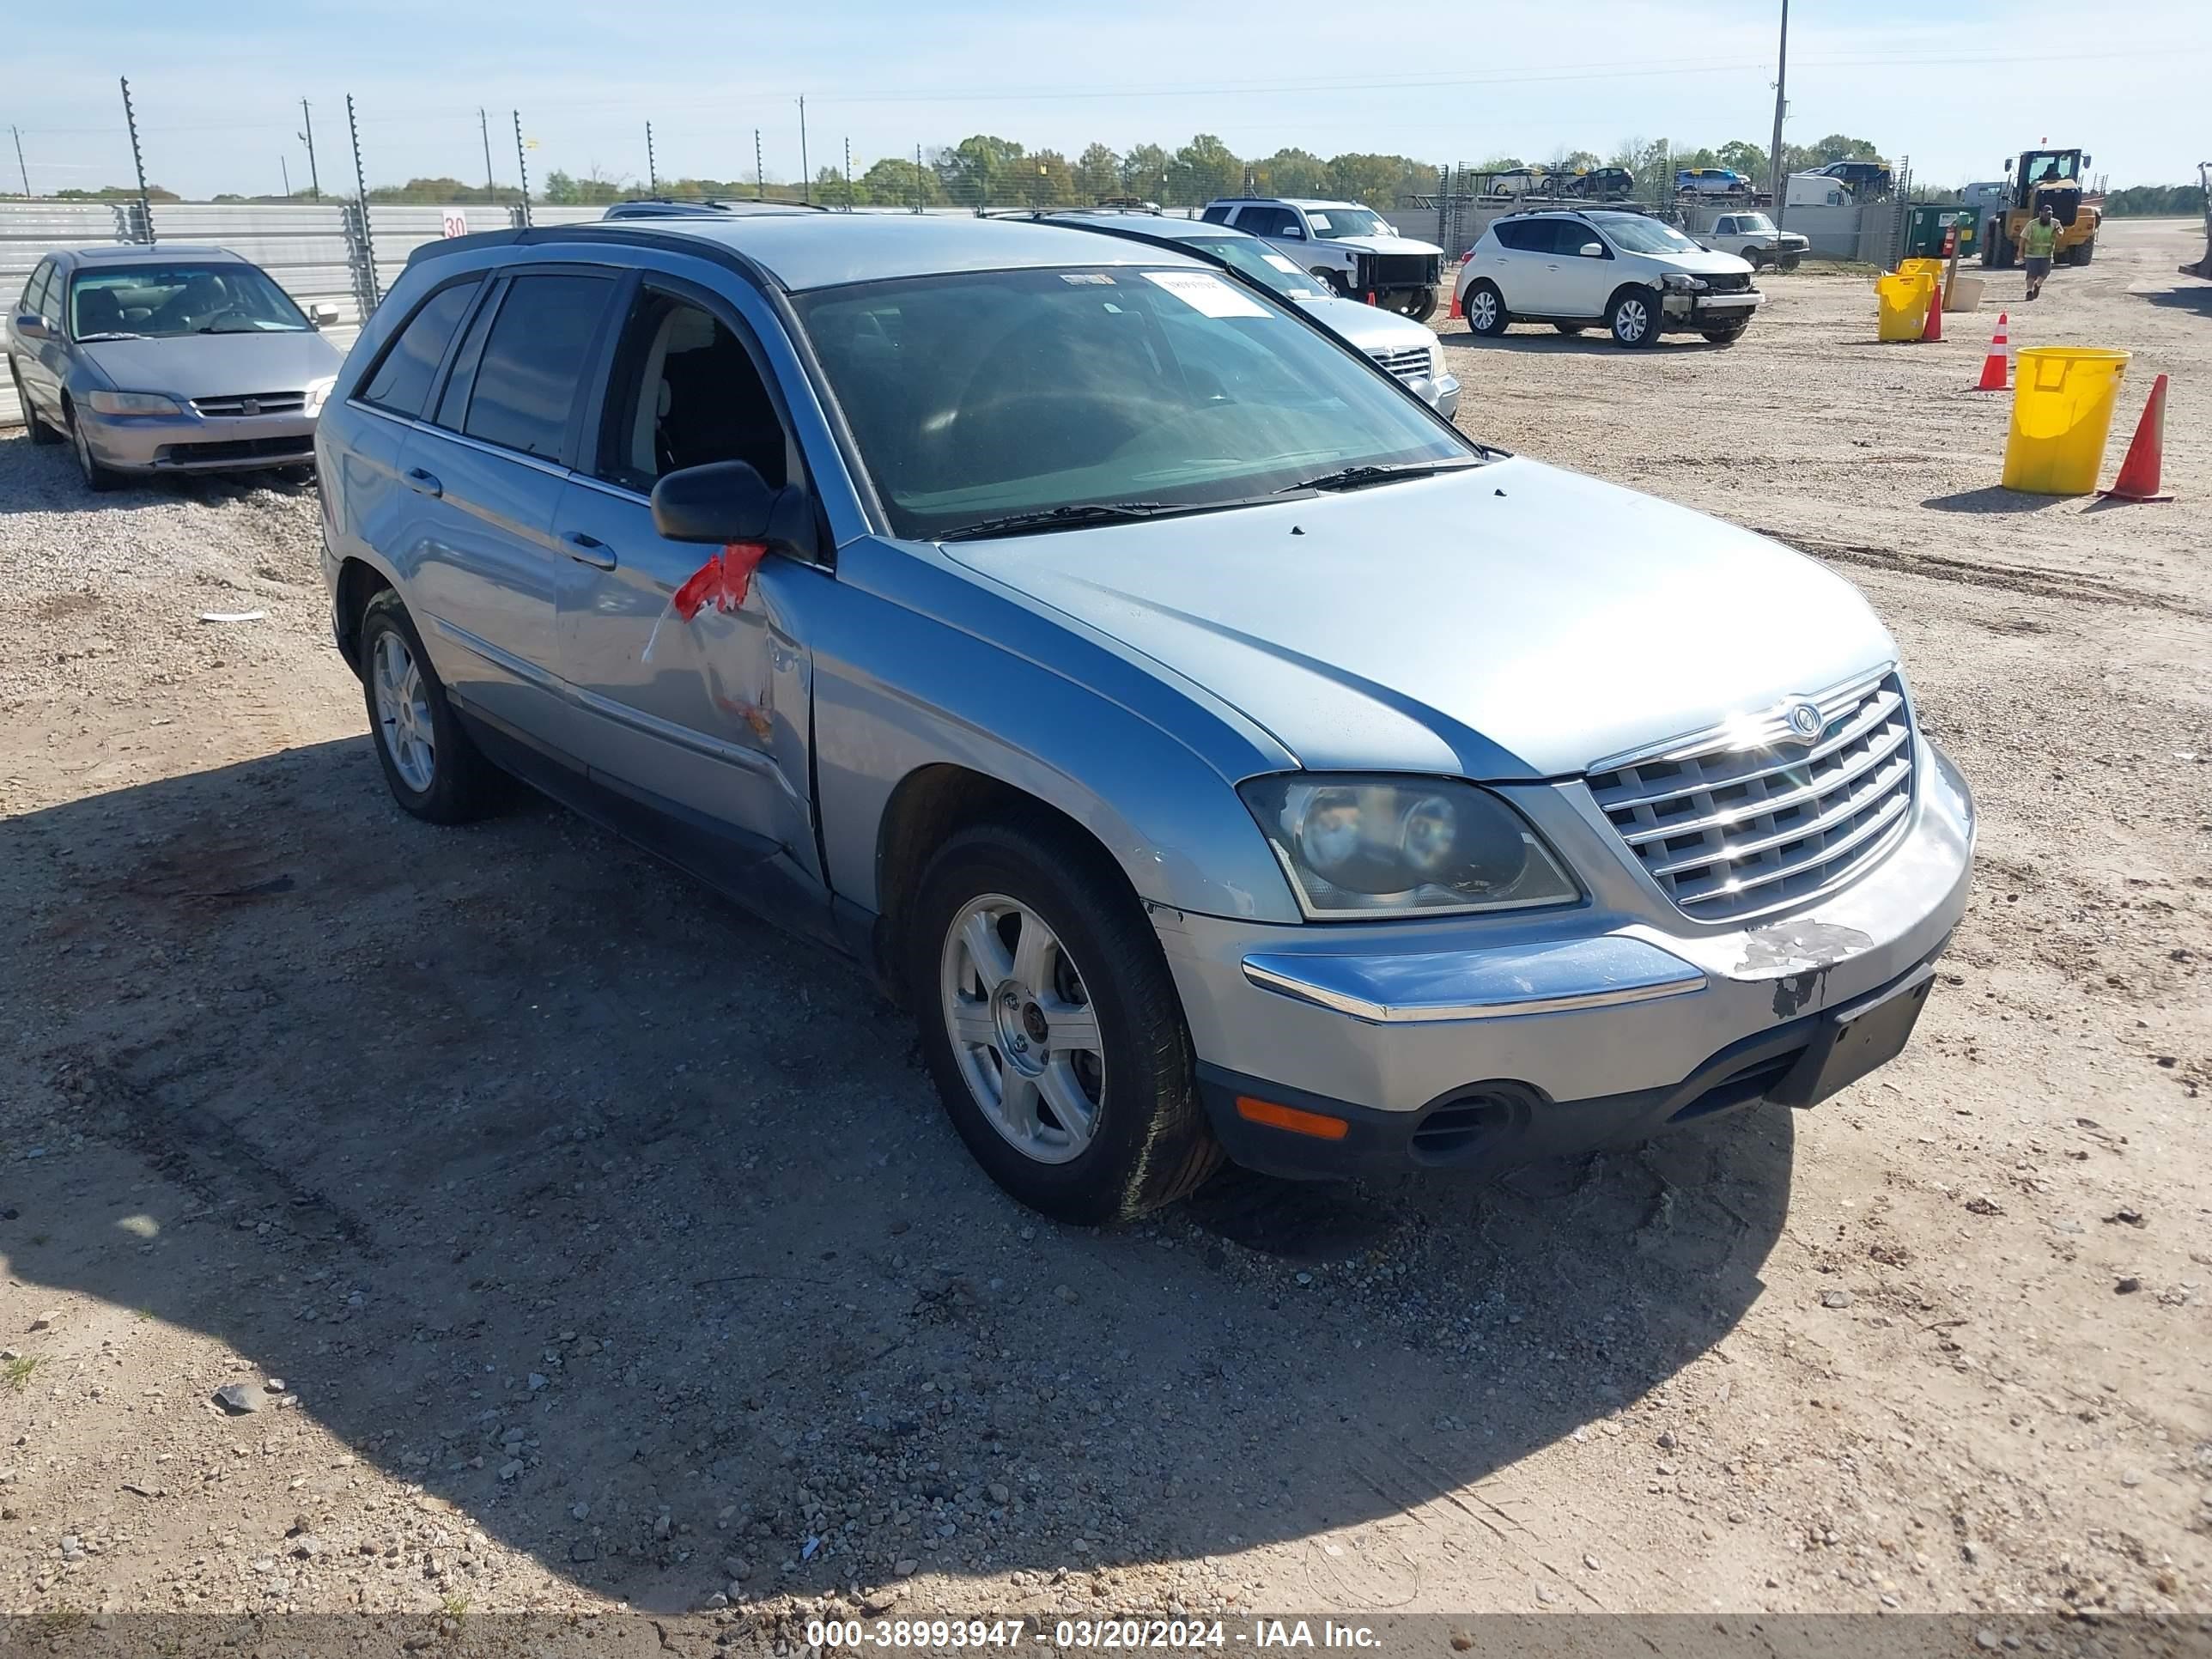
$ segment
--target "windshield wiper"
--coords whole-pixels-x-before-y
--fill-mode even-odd
[[[273,328],[264,327],[258,323],[250,322],[236,326],[221,326],[216,321],[196,328],[194,332],[199,334],[222,334],[235,332],[301,331],[282,325]]]
[[[1203,504],[1182,504],[1143,501],[1068,505],[1000,516],[977,521],[938,536],[938,541],[953,541],[986,538],[1033,529],[1067,528],[1137,520],[1160,515],[1204,511]]]
[[[1358,465],[1309,478],[1279,489],[1276,494],[1291,494],[1304,491],[1350,489],[1378,483],[1431,476],[1442,472],[1468,469],[1485,465],[1482,461],[1467,459],[1453,459],[1424,462]]]
[[[141,339],[149,337],[139,332],[126,331],[106,331],[75,336],[75,343],[78,344],[106,342]]]

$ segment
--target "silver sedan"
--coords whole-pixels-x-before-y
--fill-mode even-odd
[[[118,245],[58,252],[40,263],[9,317],[5,342],[9,373],[33,443],[70,443],[88,489],[106,491],[129,474],[225,471],[312,465],[314,423],[343,356],[318,331],[337,314],[327,307],[307,313],[259,267],[218,247]]]

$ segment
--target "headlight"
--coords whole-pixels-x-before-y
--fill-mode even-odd
[[[89,407],[97,413],[112,416],[156,416],[181,414],[183,410],[174,399],[163,395],[138,392],[94,391],[88,393],[86,400]]]
[[[1439,343],[1431,346],[1430,380],[1439,382],[1446,376],[1446,362],[1443,348]]]
[[[1239,791],[1286,872],[1304,915],[1312,920],[1471,912],[1569,903],[1580,899],[1580,890],[1559,860],[1513,808],[1488,791],[1454,780],[1293,774],[1249,780]]]
[[[335,376],[326,376],[308,383],[305,390],[304,414],[315,416],[335,386]]]
[[[1668,273],[1662,278],[1662,284],[1668,289],[1680,291],[1701,291],[1706,289],[1709,284],[1703,279],[1684,273]]]

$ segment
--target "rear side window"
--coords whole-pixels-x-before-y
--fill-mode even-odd
[[[592,276],[547,274],[520,276],[512,283],[486,339],[462,428],[471,437],[530,454],[560,460],[595,336],[614,289],[611,279]]]
[[[1498,240],[1503,247],[1515,251],[1549,251],[1549,234],[1545,228],[1543,222],[1525,220],[1499,222],[1494,228]]]
[[[411,418],[421,416],[424,401],[450,342],[477,293],[479,283],[471,281],[454,284],[433,295],[410,318],[382,359],[362,395],[367,402]]]
[[[1217,224],[1226,224],[1230,219],[1231,209],[1222,205],[1213,205],[1206,208],[1201,216],[1204,222]]]

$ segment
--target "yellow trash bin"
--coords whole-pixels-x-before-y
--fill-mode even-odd
[[[1936,280],[1923,273],[1885,275],[1875,281],[1878,302],[1878,339],[1884,342],[1918,341],[1923,336],[1929,305],[1936,302],[1937,289]]]
[[[2057,495],[2084,495],[2095,490],[2122,376],[2132,354],[2113,349],[2048,347],[2023,349],[2019,352],[2015,392],[2002,480],[2005,487],[2023,491]]]
[[[1943,277],[1946,261],[1937,258],[1914,257],[1900,261],[1896,274],[1907,276],[1923,274],[1931,277],[1940,284]]]

